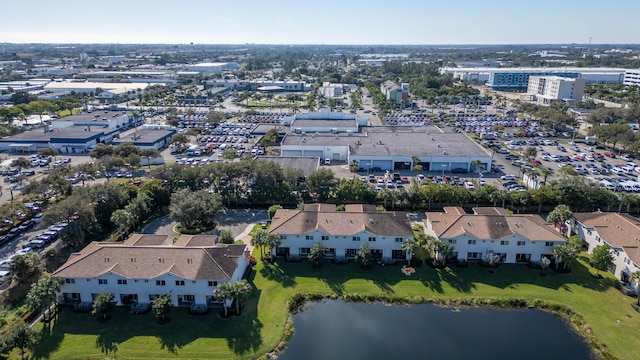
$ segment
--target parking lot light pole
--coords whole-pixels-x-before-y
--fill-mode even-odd
[[[447,165],[445,164],[441,164],[442,168],[442,177],[444,180],[444,176],[445,170]]]

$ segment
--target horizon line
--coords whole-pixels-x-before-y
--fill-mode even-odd
[[[228,46],[254,46],[258,45],[277,46],[513,46],[536,45],[575,45],[594,46],[617,45],[625,45],[640,46],[640,43],[590,43],[565,43],[561,42],[557,43],[438,43],[429,44],[409,43],[400,44],[382,43],[375,44],[361,43],[347,43],[343,44],[337,43],[190,43],[174,43],[152,42],[55,42],[0,42],[0,45],[184,45],[193,46],[198,45],[217,46],[221,45]]]

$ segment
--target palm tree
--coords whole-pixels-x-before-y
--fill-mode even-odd
[[[47,321],[46,310],[56,299],[61,287],[61,279],[49,273],[45,272],[37,282],[32,284],[27,295],[27,303],[34,308],[38,308],[43,314],[45,322]]]
[[[227,282],[219,284],[216,288],[213,293],[213,297],[217,300],[222,302],[225,315],[225,318],[228,314],[228,310],[226,305],[228,299],[232,298],[234,290],[233,291],[234,284]]]
[[[418,243],[417,243],[416,239],[412,238],[408,238],[402,245],[402,250],[407,254],[406,258],[408,262],[408,266],[411,266],[411,260],[413,256],[417,251],[419,247]]]
[[[432,264],[435,266],[441,258],[439,257],[444,257],[443,264],[446,259],[445,253],[446,255],[450,251],[451,245],[440,240],[436,238],[431,238],[428,242],[426,246],[432,260]]]
[[[264,250],[267,245],[268,238],[269,234],[266,230],[262,229],[257,229],[251,239],[251,245],[259,248],[261,258],[264,257]]]
[[[232,294],[235,299],[236,303],[236,313],[240,315],[240,309],[241,301],[247,298],[252,292],[252,288],[250,284],[244,279],[232,284]]]
[[[635,285],[635,288],[637,300],[637,305],[639,305],[640,307],[640,271],[634,271],[630,276],[629,281]]]

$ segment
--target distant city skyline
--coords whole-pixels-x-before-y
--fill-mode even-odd
[[[454,2],[426,0],[395,3],[380,0],[352,1],[327,0],[312,2],[297,0],[239,0],[235,1],[195,0],[113,0],[102,3],[73,0],[54,1],[42,0],[7,1],[0,4],[0,42],[19,43],[80,43],[219,44],[275,44],[430,45],[451,44],[455,45],[478,44],[588,44],[590,37],[593,44],[636,44],[640,42],[640,28],[637,24],[637,16],[640,12],[640,0],[617,0],[606,4],[602,1],[590,0],[549,0],[527,1],[492,0],[459,0]]]

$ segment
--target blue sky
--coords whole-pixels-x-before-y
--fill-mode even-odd
[[[119,0],[96,1],[82,0],[1,0],[0,5],[0,42],[79,43],[180,43],[223,44],[263,43],[274,44],[517,44],[540,43],[587,43],[592,36],[592,43],[640,43],[640,26],[637,21],[640,10],[640,0],[534,0],[407,0],[403,1],[359,0]]]

